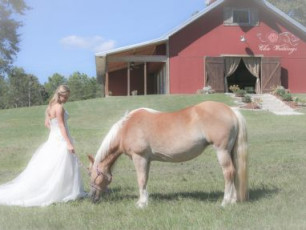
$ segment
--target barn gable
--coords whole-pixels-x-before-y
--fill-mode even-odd
[[[228,91],[229,85],[236,83],[256,93],[267,92],[280,83],[293,92],[306,92],[306,79],[302,76],[306,71],[304,64],[306,60],[306,28],[264,0],[245,1],[241,0],[217,0],[182,24],[161,38],[151,41],[96,54],[97,75],[105,90],[105,95],[130,95],[132,91],[141,94],[186,93],[194,93],[205,86],[210,85],[217,91],[222,92]]]

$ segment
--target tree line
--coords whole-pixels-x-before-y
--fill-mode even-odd
[[[62,84],[67,84],[71,91],[69,101],[83,100],[102,96],[101,95],[101,85],[98,84],[95,77],[90,77],[85,74],[77,72],[74,73],[67,78],[64,76],[56,73],[49,77],[47,82],[43,84],[40,83],[37,77],[31,74],[27,74],[22,68],[13,67],[6,77],[0,75],[0,109],[4,109],[47,104],[49,100],[53,95],[57,87]]]

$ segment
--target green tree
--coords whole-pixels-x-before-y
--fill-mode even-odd
[[[306,26],[306,1],[304,0],[289,0],[291,1],[285,0],[268,0],[268,1],[281,10],[305,26]]]
[[[7,102],[7,98],[8,86],[6,81],[4,77],[0,76],[0,109],[4,109],[8,107]]]
[[[59,85],[66,84],[67,82],[66,78],[64,76],[57,73],[55,73],[50,77],[48,78],[48,82],[45,83],[44,86],[46,94],[46,99],[48,100],[53,94]]]
[[[99,88],[97,83],[96,78],[91,78],[86,75],[87,74],[82,74],[78,72],[74,72],[68,79],[67,84],[69,87],[71,91],[70,98],[69,100],[74,101],[79,100],[83,100],[91,98],[95,98],[99,96]]]
[[[9,73],[7,79],[7,91],[5,97],[6,99],[5,104],[5,108],[20,107],[30,106],[35,105],[39,105],[43,103],[43,98],[41,94],[43,88],[40,84],[36,76],[30,74],[26,74],[24,70],[21,68],[14,67]]]
[[[0,0],[0,74],[7,73],[16,55],[19,50],[18,46],[19,40],[19,36],[17,32],[18,28],[22,26],[22,23],[18,21],[14,18],[18,15],[23,15],[26,10],[29,9],[23,0]]]
[[[40,83],[37,77],[31,74],[27,74],[26,80],[28,83],[28,106],[39,105],[43,104],[45,100],[45,90],[43,86]]]

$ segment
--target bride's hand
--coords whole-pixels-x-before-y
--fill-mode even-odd
[[[72,144],[68,144],[67,147],[68,151],[72,154],[76,153],[75,152],[74,146]]]

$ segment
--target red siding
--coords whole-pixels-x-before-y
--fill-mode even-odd
[[[111,73],[109,79],[109,91],[111,91],[113,95],[120,96],[118,95],[124,96],[122,95],[126,96],[127,94],[127,71],[125,68],[124,70],[116,71]],[[143,95],[144,93],[144,72],[143,65],[136,65],[138,66],[134,69],[130,71],[130,95],[133,90],[137,90],[138,95]]]
[[[109,74],[109,91],[113,94],[111,95],[122,96],[126,96],[127,94],[127,70],[125,69],[122,70],[113,72]]]

